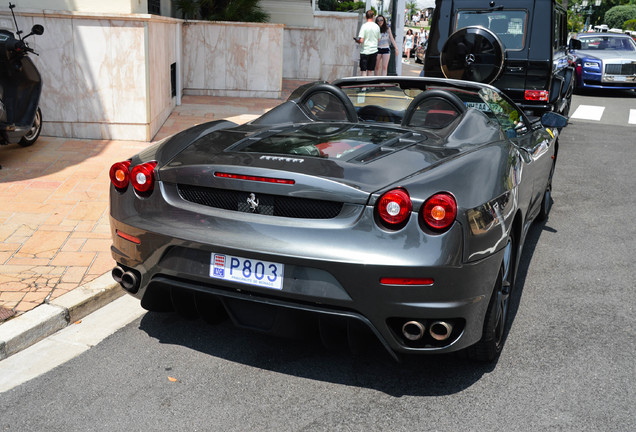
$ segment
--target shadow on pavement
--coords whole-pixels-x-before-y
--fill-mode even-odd
[[[101,140],[87,140],[41,136],[32,146],[24,147],[17,144],[0,145],[0,183],[22,181],[45,177],[58,180],[66,176],[56,176],[55,174],[80,165],[90,159],[97,157],[108,147],[109,141]]]
[[[300,340],[275,337],[237,328],[227,321],[214,327],[199,321],[188,321],[175,314],[147,313],[140,322],[140,329],[161,343],[183,346],[210,355],[257,368],[309,379],[377,390],[398,397],[406,395],[435,396],[457,393],[469,387],[483,375],[493,369],[495,365],[474,364],[451,355],[429,356],[408,356],[400,363],[395,362],[379,344],[370,344],[357,354],[352,354],[347,350],[335,351],[324,348],[317,336]]]
[[[377,340],[370,341],[356,354],[346,349],[335,351],[324,348],[316,334],[302,339],[287,339],[236,328],[228,321],[215,326],[207,324],[201,320],[188,321],[173,313],[155,313],[149,312],[141,320],[140,329],[161,343],[187,347],[202,353],[258,368],[310,379],[352,386],[374,389],[396,397],[407,395],[422,396],[437,396],[457,393],[471,386],[484,375],[494,370],[497,362],[490,364],[475,363],[454,354],[423,356],[403,356],[401,363],[395,362]],[[534,224],[529,231],[519,264],[516,287],[512,300],[509,318],[511,326],[519,308],[529,266],[541,233],[549,228],[544,224]]]

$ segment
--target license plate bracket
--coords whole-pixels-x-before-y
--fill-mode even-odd
[[[211,252],[210,277],[225,280],[277,290],[282,290],[282,286],[284,274],[284,264],[261,260],[239,257]]]

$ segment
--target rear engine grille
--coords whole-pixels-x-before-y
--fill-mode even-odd
[[[636,75],[636,63],[627,63],[625,64],[607,64],[605,67],[605,74],[622,75]]]
[[[320,200],[256,193],[251,202],[259,203],[254,210],[249,203],[250,197],[250,192],[236,191],[188,185],[178,184],[177,187],[179,194],[184,200],[198,204],[221,209],[275,216],[294,218],[319,219],[328,219],[336,217],[343,207],[343,203]]]

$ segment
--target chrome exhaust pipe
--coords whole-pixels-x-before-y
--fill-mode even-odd
[[[438,341],[443,341],[449,338],[452,332],[453,326],[449,323],[442,321],[436,321],[431,324],[429,329],[429,333],[432,338]]]
[[[117,266],[112,269],[111,274],[112,278],[118,283],[121,284],[122,280],[122,277],[125,272],[123,268],[119,266]]]
[[[132,293],[136,293],[139,288],[139,279],[136,274],[131,271],[128,271],[123,274],[121,278],[121,282],[120,283],[124,289]]]
[[[407,321],[402,327],[402,333],[405,338],[412,341],[416,341],[422,338],[425,332],[425,328],[424,324],[423,324],[418,321]]]

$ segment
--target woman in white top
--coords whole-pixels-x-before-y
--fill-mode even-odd
[[[397,53],[398,49],[390,28],[388,25],[384,16],[378,15],[375,22],[380,28],[380,38],[378,42],[378,51],[375,72],[376,77],[380,75],[385,76],[387,75],[388,65],[390,58],[390,49],[389,42],[395,47],[395,53]]]

